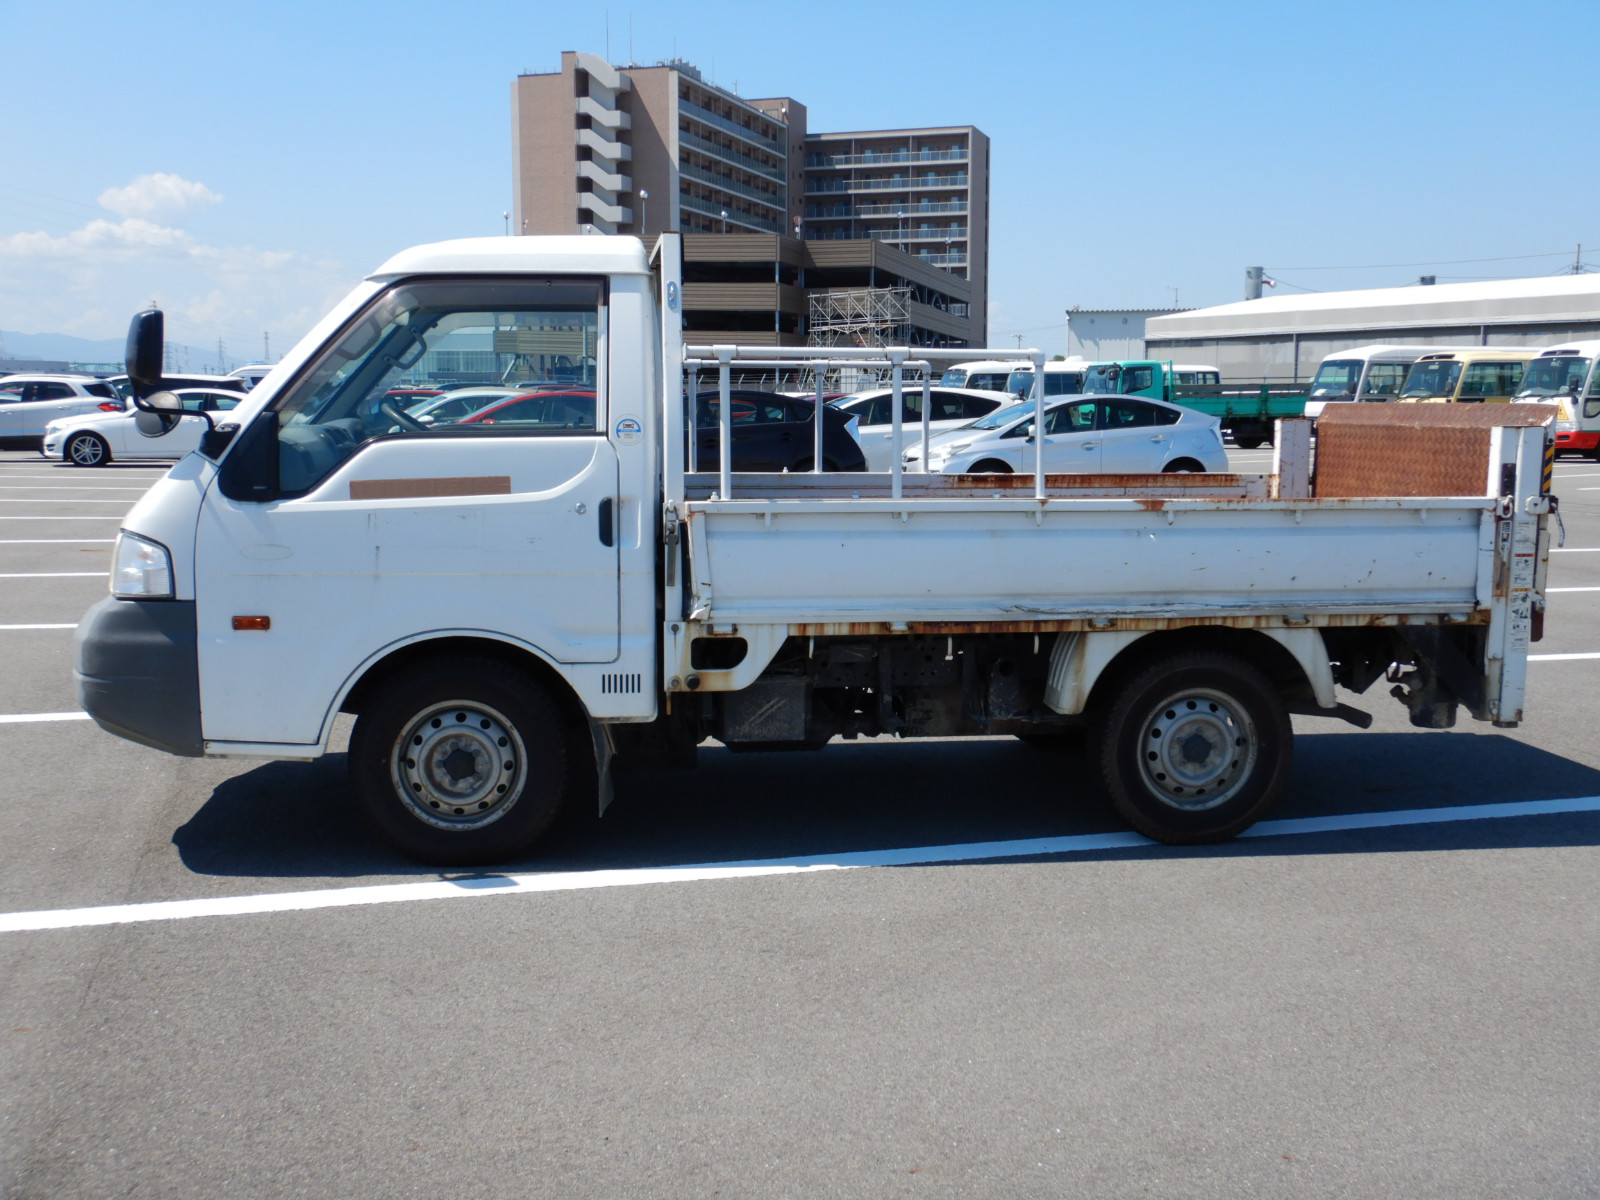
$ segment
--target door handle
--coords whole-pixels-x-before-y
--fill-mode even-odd
[[[614,502],[611,497],[606,497],[600,501],[598,509],[599,539],[604,546],[611,548],[614,544],[614,527],[613,522]]]

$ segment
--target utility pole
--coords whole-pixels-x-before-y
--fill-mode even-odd
[[[1264,268],[1259,266],[1246,267],[1245,276],[1245,300],[1261,299],[1264,274]]]
[[[223,339],[219,336],[217,348],[217,369],[216,373],[219,375],[226,374],[225,355],[225,351]]]
[[[263,363],[271,363],[270,342],[270,333],[267,331],[263,331]]]
[[[1581,242],[1576,247],[1574,263],[1569,273],[1576,275],[1581,274],[1583,270],[1581,260]]]

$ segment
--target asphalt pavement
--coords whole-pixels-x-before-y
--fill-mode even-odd
[[[1345,700],[1374,714],[1372,730],[1297,716],[1294,776],[1283,806],[1247,837],[1222,847],[1172,850],[1129,836],[1105,810],[1080,756],[994,739],[834,744],[819,754],[703,754],[698,772],[626,775],[604,820],[573,822],[526,861],[496,872],[438,873],[399,859],[376,843],[352,809],[339,752],[313,763],[175,759],[104,734],[78,713],[70,677],[73,625],[102,594],[117,522],[162,470],[121,464],[86,471],[0,450],[0,753],[7,834],[0,841],[0,1195],[12,1200],[106,1197],[1244,1197],[1592,1197],[1600,1194],[1600,754],[1591,710],[1600,698],[1600,464],[1563,459],[1556,470],[1567,544],[1552,555],[1547,636],[1535,646],[1525,724],[1414,730],[1382,684]],[[1241,471],[1270,469],[1264,450],[1230,454]]]

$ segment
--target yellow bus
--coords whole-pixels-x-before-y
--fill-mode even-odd
[[[1408,368],[1396,400],[1416,402],[1507,402],[1519,390],[1527,364],[1541,352],[1538,348],[1473,347],[1469,348],[1443,348],[1421,355]]]

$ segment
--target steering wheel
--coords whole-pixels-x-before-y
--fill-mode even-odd
[[[406,431],[418,432],[427,430],[428,426],[416,420],[402,410],[390,400],[386,398],[378,403],[378,409],[384,416],[393,421]]]

